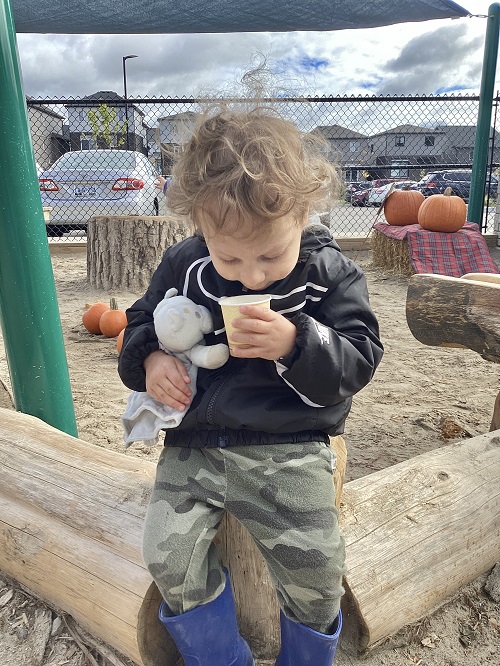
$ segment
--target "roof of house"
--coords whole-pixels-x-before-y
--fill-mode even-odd
[[[195,112],[191,111],[186,111],[175,114],[167,116],[164,116],[158,119],[158,123],[161,121],[186,120],[194,120],[199,114]]]
[[[84,107],[89,105],[86,102],[102,101],[107,103],[111,102],[113,106],[121,106],[125,104],[125,98],[114,91],[99,91],[97,92],[74,101],[69,101],[65,102],[65,107]],[[137,112],[143,116],[146,114],[137,106],[135,104],[129,103],[129,107],[134,108]]]
[[[351,129],[343,127],[339,125],[331,125],[327,126],[320,126],[316,127],[314,131],[319,132],[327,139],[346,139],[363,138],[367,138],[366,135],[360,133]]]
[[[30,102],[37,102],[34,104],[30,104],[30,108],[34,109],[56,118],[64,120],[65,116],[54,111],[48,106],[40,102],[40,100],[36,100],[32,97],[26,95],[26,100]]]
[[[373,137],[386,135],[391,134],[442,134],[446,132],[440,127],[432,128],[419,126],[408,124],[404,124],[372,135]]]

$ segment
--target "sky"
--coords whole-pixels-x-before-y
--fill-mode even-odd
[[[25,93],[36,98],[63,98],[89,95],[100,90],[108,90],[123,94],[122,56],[132,54],[139,56],[127,61],[127,97],[196,97],[238,93],[241,76],[265,57],[277,93],[315,96],[388,95],[422,95],[448,93],[478,94],[480,86],[487,18],[472,17],[401,24],[371,29],[322,32],[208,34],[186,35],[74,35],[18,34],[17,38]],[[492,3],[481,0],[457,0],[459,4],[473,14],[485,14]]]

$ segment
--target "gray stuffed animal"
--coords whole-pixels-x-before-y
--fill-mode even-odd
[[[208,309],[183,296],[177,296],[177,289],[169,289],[153,311],[155,331],[159,341],[160,349],[181,359],[184,363],[191,381],[192,400],[196,392],[197,368],[216,369],[225,364],[229,357],[229,350],[226,344],[207,346],[204,339],[204,335],[213,331],[212,317]],[[126,447],[138,440],[149,446],[156,444],[158,435],[161,430],[177,427],[185,413],[165,405],[156,400],[146,392],[132,392],[129,397],[126,410],[122,417],[124,429],[124,439]]]

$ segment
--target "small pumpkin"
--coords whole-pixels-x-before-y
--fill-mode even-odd
[[[96,302],[88,306],[82,317],[82,322],[87,331],[93,334],[101,334],[100,321],[102,314],[109,309],[109,304],[102,302]]]
[[[116,339],[116,346],[118,353],[120,353],[123,346],[123,341],[125,329],[122,329],[122,330],[118,335]]]
[[[421,192],[417,190],[410,190],[396,189],[385,199],[384,206],[384,213],[387,223],[394,226],[404,226],[418,223],[418,212],[421,205],[426,199]]]
[[[101,317],[99,323],[101,331],[106,337],[117,337],[122,330],[126,327],[127,323],[126,315],[124,310],[119,309],[116,299],[112,298],[110,301],[110,308],[104,312]]]
[[[429,196],[422,204],[418,213],[418,222],[422,228],[431,231],[451,233],[457,231],[463,227],[466,221],[467,209],[464,200],[457,196],[452,196],[452,190],[449,186],[443,194],[437,194]]]

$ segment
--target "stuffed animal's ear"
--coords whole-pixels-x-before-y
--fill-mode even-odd
[[[165,298],[170,298],[175,296],[179,293],[178,292],[176,288],[171,288],[166,291],[164,299]]]
[[[213,324],[212,317],[209,310],[203,306],[199,305],[197,309],[201,316],[201,325],[200,327],[203,334],[207,334],[213,331]]]

